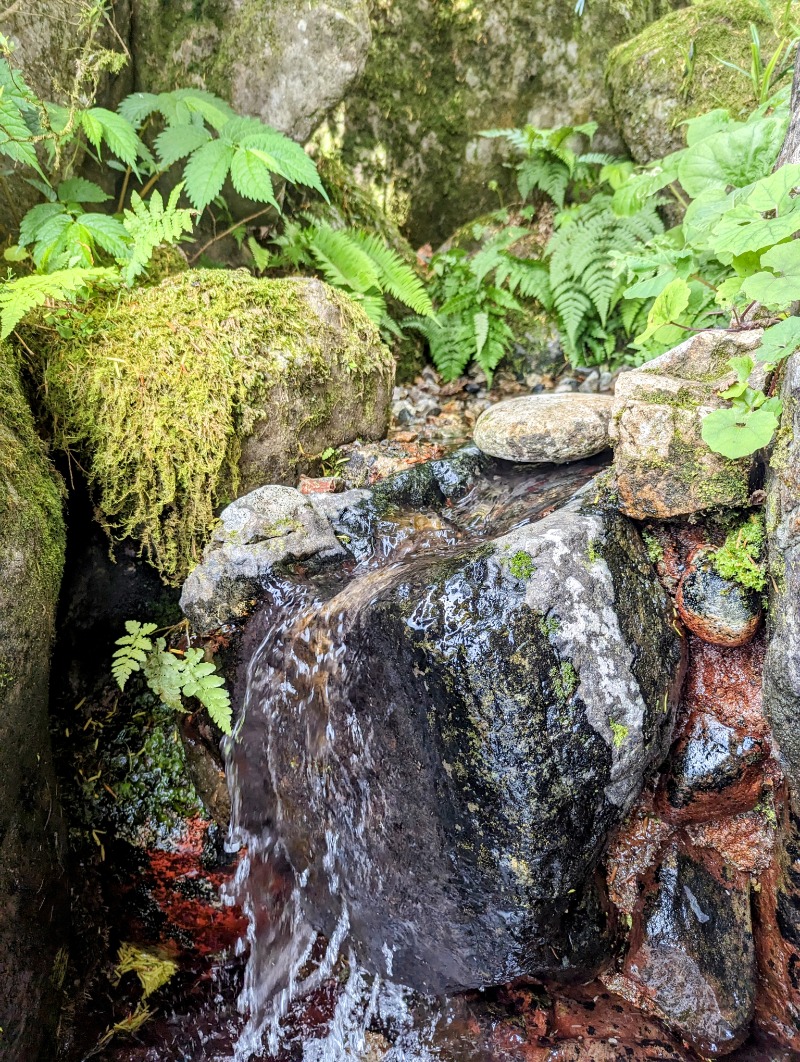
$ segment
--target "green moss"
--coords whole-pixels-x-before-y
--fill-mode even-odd
[[[629,728],[625,725],[610,719],[609,723],[612,733],[613,746],[619,750],[629,733]]]
[[[560,703],[565,703],[570,699],[578,687],[579,679],[576,670],[570,661],[561,661],[557,668],[553,668],[550,673],[550,677],[556,697]]]
[[[65,534],[62,510],[63,485],[49,465],[44,445],[36,434],[30,409],[20,387],[18,358],[7,343],[0,345],[0,391],[3,397],[0,407],[0,557],[11,563],[9,557],[19,550],[25,552],[30,578],[25,591],[26,602],[14,602],[19,610],[17,624],[22,618],[32,631],[41,629],[42,617],[54,608],[59,589],[64,560]],[[7,659],[0,668],[0,684],[10,684],[15,670],[13,661]]]
[[[77,457],[96,496],[98,514],[113,540],[133,539],[167,582],[179,583],[198,560],[214,521],[215,508],[237,494],[242,439],[251,431],[274,385],[287,383],[306,399],[307,419],[296,431],[324,422],[338,396],[325,383],[335,363],[359,391],[367,390],[378,358],[388,358],[375,329],[359,307],[343,293],[326,287],[325,294],[343,330],[339,333],[305,300],[305,281],[255,279],[245,271],[190,270],[164,280],[159,286],[125,293],[92,309],[87,339],[60,340],[51,330],[30,326],[25,341],[40,360],[44,405],[52,425],[54,445]]]
[[[642,31],[638,36],[614,49],[609,56],[606,72],[613,106],[629,146],[639,159],[653,158],[681,145],[682,135],[679,126],[682,121],[717,107],[727,107],[736,118],[750,112],[757,103],[749,79],[719,62],[720,58],[750,69],[750,22],[758,27],[764,52],[769,56],[777,44],[772,18],[758,0],[703,0],[668,14]]]
[[[522,550],[518,550],[511,558],[508,562],[508,569],[514,577],[523,581],[527,581],[531,576],[535,570],[535,566],[533,560],[529,554]]]
[[[735,529],[730,531],[723,545],[714,554],[713,561],[716,571],[724,578],[734,580],[747,589],[761,591],[766,585],[766,566],[763,558],[766,536],[763,514],[753,513]]]
[[[594,539],[589,542],[587,550],[587,555],[590,565],[602,559],[602,553],[599,547],[600,547],[601,543]]]
[[[656,564],[663,559],[664,552],[663,548],[658,540],[652,532],[646,528],[642,530],[641,534],[647,553],[648,558],[652,564]]]

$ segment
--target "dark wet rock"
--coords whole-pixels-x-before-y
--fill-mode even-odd
[[[392,507],[439,508],[447,501],[457,499],[466,494],[491,461],[476,446],[468,445],[443,458],[418,464],[389,476],[376,485],[373,492],[373,501],[379,511]]]
[[[540,394],[517,397],[493,405],[480,416],[474,430],[474,442],[485,454],[511,461],[564,463],[583,459],[601,452],[610,446],[609,428],[613,399],[608,395],[574,394]]]
[[[53,1057],[51,1038],[57,1021],[67,963],[66,936],[68,909],[65,870],[64,831],[52,761],[48,717],[48,692],[51,650],[64,557],[64,525],[62,515],[62,486],[51,468],[19,384],[16,360],[6,343],[0,344],[0,567],[0,849],[0,1054],[5,1062],[29,1062],[40,1057]]]
[[[758,628],[762,615],[757,595],[747,590],[735,581],[723,578],[716,571],[710,554],[701,551],[696,554],[679,583],[676,596],[676,603],[681,619],[688,628],[704,641],[717,645],[733,647],[742,645],[751,640]]]
[[[764,708],[779,744],[783,763],[796,796],[800,794],[800,476],[800,355],[794,354],[787,360],[782,388],[783,414],[766,481],[767,499],[766,520],[770,574],[770,632],[764,671]]]
[[[706,866],[673,844],[660,865],[653,890],[648,894],[642,915],[640,939],[634,939],[620,979],[609,979],[609,985],[658,1016],[703,1054],[717,1057],[732,1052],[747,1035],[755,1008],[756,974],[748,877],[731,873],[730,881],[723,883]]]
[[[296,873],[309,872],[303,900],[311,923],[329,936],[347,908],[351,939],[368,966],[422,989],[471,988],[544,972],[557,978],[586,977],[608,958],[610,943],[592,877],[610,830],[625,816],[648,773],[665,755],[683,673],[682,648],[666,598],[634,527],[615,512],[582,507],[579,499],[552,515],[488,543],[447,557],[423,555],[404,569],[391,568],[365,576],[274,641],[263,637],[270,613],[252,620],[246,636],[260,649],[258,674],[234,750],[244,829],[256,837],[277,828]],[[306,661],[324,659],[324,670],[310,674]],[[263,769],[264,744],[270,747],[270,773]]]
[[[232,503],[220,514],[220,523],[216,529],[199,565],[191,572],[182,589],[180,605],[196,631],[207,632],[241,617],[249,609],[249,603],[278,564],[312,559],[319,563],[344,558],[344,551],[327,520],[319,510],[319,505],[291,487],[271,485],[258,488]]]
[[[674,808],[686,808],[704,794],[719,794],[742,781],[747,770],[762,762],[768,751],[764,740],[726,725],[712,714],[702,714],[694,717],[689,731],[670,757],[670,769],[666,784],[669,803]]]

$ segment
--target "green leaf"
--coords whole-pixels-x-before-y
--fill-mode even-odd
[[[778,427],[778,418],[773,411],[762,408],[749,411],[732,407],[715,411],[704,416],[701,432],[702,437],[711,450],[730,459],[737,459],[750,455],[768,445]]]
[[[154,145],[161,169],[165,169],[181,159],[189,155],[211,139],[211,134],[201,125],[186,124],[188,125],[169,125],[156,137]]]
[[[739,126],[730,131],[726,129],[704,138],[683,153],[678,166],[678,175],[681,185],[690,196],[695,197],[715,185],[726,189],[730,186],[741,188],[770,173],[782,143],[786,122],[783,116],[774,115],[757,122]]]
[[[57,190],[57,197],[63,203],[73,202],[78,203],[102,203],[110,200],[111,196],[106,193],[95,183],[80,177],[74,177],[59,183]]]
[[[38,241],[41,237],[42,230],[46,223],[57,217],[69,218],[62,203],[44,203],[33,207],[25,214],[20,224],[18,243],[24,247]]]
[[[152,641],[149,636],[156,630],[156,623],[149,623],[141,624],[136,621],[126,621],[125,626],[127,634],[116,640],[115,644],[121,647],[112,654],[112,674],[120,688],[124,689],[126,682],[131,675],[141,669],[153,647]]]
[[[99,150],[102,140],[106,143],[110,151],[129,166],[135,166],[142,145],[132,124],[119,114],[102,107],[92,107],[82,115],[83,127],[94,147]]]
[[[690,294],[689,284],[681,278],[674,278],[656,298],[648,315],[647,328],[635,340],[636,345],[644,345],[662,326],[676,322],[689,304]]]
[[[234,152],[234,148],[220,140],[212,140],[198,148],[189,158],[183,173],[188,198],[198,211],[202,211],[220,192],[229,171]]]
[[[244,147],[237,147],[231,161],[231,180],[237,193],[256,202],[272,203],[278,210],[281,210],[275,198],[270,173],[270,168],[264,160],[263,153]]]
[[[159,109],[159,96],[153,93],[141,92],[136,92],[123,99],[118,108],[118,113],[132,125],[137,128],[152,114]]]
[[[742,286],[742,291],[746,298],[757,301],[769,308],[782,310],[800,298],[800,241],[793,240],[787,243],[779,244],[761,255],[761,265],[773,271],[762,271],[746,279]]]
[[[87,213],[80,216],[81,224],[91,235],[95,243],[104,251],[116,258],[126,258],[131,241],[131,237],[122,222],[109,215]]]
[[[777,364],[791,354],[800,347],[800,317],[791,316],[764,331],[761,343],[755,355],[757,361],[762,363]]]
[[[5,339],[30,310],[42,305],[49,299],[69,301],[85,293],[93,287],[113,282],[118,279],[118,272],[107,268],[71,268],[48,274],[36,274],[16,278],[0,283],[0,339]]]

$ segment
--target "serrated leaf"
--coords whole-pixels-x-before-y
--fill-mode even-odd
[[[78,203],[102,203],[112,199],[98,184],[80,177],[73,177],[60,183],[56,191],[58,199],[63,203],[73,202]]]
[[[256,202],[267,202],[280,209],[275,197],[269,167],[265,161],[262,153],[241,146],[236,149],[231,161],[231,180],[237,193]]]
[[[186,124],[186,125],[169,125],[156,137],[154,145],[161,169],[165,169],[181,159],[189,155],[211,139],[211,134],[201,125]]]
[[[103,250],[114,257],[122,259],[127,257],[131,241],[131,237],[122,222],[109,215],[87,213],[80,216],[81,226],[91,234],[95,243]]]
[[[212,140],[198,148],[189,159],[183,173],[187,196],[197,210],[201,211],[213,201],[221,190],[229,171],[234,152],[234,148],[220,140]]]
[[[132,124],[119,114],[102,107],[94,107],[83,113],[82,121],[87,135],[95,148],[99,150],[102,140],[106,143],[110,151],[123,161],[128,166],[135,166],[140,150],[141,142]]]

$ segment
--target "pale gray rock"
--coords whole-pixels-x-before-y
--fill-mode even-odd
[[[609,395],[567,394],[538,394],[509,399],[493,405],[480,416],[474,429],[474,441],[480,450],[494,457],[513,461],[537,463],[542,462],[566,463],[590,457],[609,447],[609,424],[613,403]]]
[[[300,492],[288,486],[269,485],[261,487],[238,499],[226,508],[199,565],[191,573],[184,584],[180,600],[181,608],[197,632],[206,632],[242,617],[249,609],[249,603],[278,564],[312,560],[319,564],[345,557],[345,553],[326,517]]]

